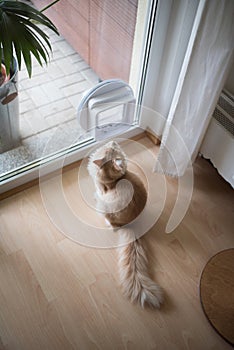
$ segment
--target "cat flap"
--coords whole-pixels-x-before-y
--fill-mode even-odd
[[[83,128],[85,132],[91,132],[92,136],[97,140],[108,138],[111,136],[124,132],[132,126],[134,122],[135,110],[135,102],[136,102],[132,88],[125,82],[119,79],[111,79],[109,80],[104,80],[85,93],[78,107],[78,113],[77,115],[79,124]]]

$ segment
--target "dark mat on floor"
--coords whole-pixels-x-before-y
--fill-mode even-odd
[[[234,345],[234,248],[231,249],[223,250],[212,257],[207,263],[202,273],[200,281],[200,293],[201,303],[205,314],[212,325],[219,334],[232,345]]]

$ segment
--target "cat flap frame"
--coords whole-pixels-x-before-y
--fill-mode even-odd
[[[125,131],[131,127],[134,122],[136,100],[132,88],[124,81],[117,79],[111,79],[109,80],[105,80],[99,83],[85,93],[78,107],[77,116],[79,124],[83,128],[85,132],[91,132],[91,134],[97,141]],[[113,122],[111,119],[114,111],[116,112],[116,107],[121,110],[118,121]],[[107,114],[107,122],[102,122],[102,117],[104,113]]]

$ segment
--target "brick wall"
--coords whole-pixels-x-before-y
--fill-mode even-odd
[[[62,0],[44,13],[58,26],[59,31],[74,48],[102,79],[115,78],[120,78],[127,81],[129,77],[133,42],[137,10],[137,0]],[[33,3],[40,9],[52,1],[50,0],[33,0]]]

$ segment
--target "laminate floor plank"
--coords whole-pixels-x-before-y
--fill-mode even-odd
[[[155,197],[151,200],[156,209],[163,198],[162,186],[166,185],[167,193],[164,208],[157,222],[143,238],[148,248],[151,275],[156,282],[161,285],[165,293],[165,302],[160,310],[142,310],[138,305],[133,305],[122,296],[118,283],[117,260],[117,248],[103,249],[91,248],[76,243],[63,235],[51,221],[43,203],[39,186],[35,186],[0,202],[0,350],[7,350],[56,350],[91,349],[178,350],[228,350],[232,348],[216,333],[207,320],[202,310],[199,297],[199,281],[202,270],[209,258],[217,252],[234,246],[234,191],[218,174],[211,164],[199,157],[194,165],[194,189],[189,209],[179,226],[170,234],[165,234],[165,228],[176,199],[178,188],[177,180],[151,174],[154,184]],[[74,213],[83,212],[88,219],[92,212],[79,197],[77,187],[77,168],[64,172],[62,182],[65,195]],[[131,142],[128,147],[128,157],[135,162],[145,158],[148,151],[156,156],[158,149],[147,137],[137,140],[146,148],[138,153]],[[92,214],[91,221],[95,224],[104,225],[103,218]],[[147,164],[148,169],[152,169],[153,164]],[[157,189],[160,193],[157,198]]]

